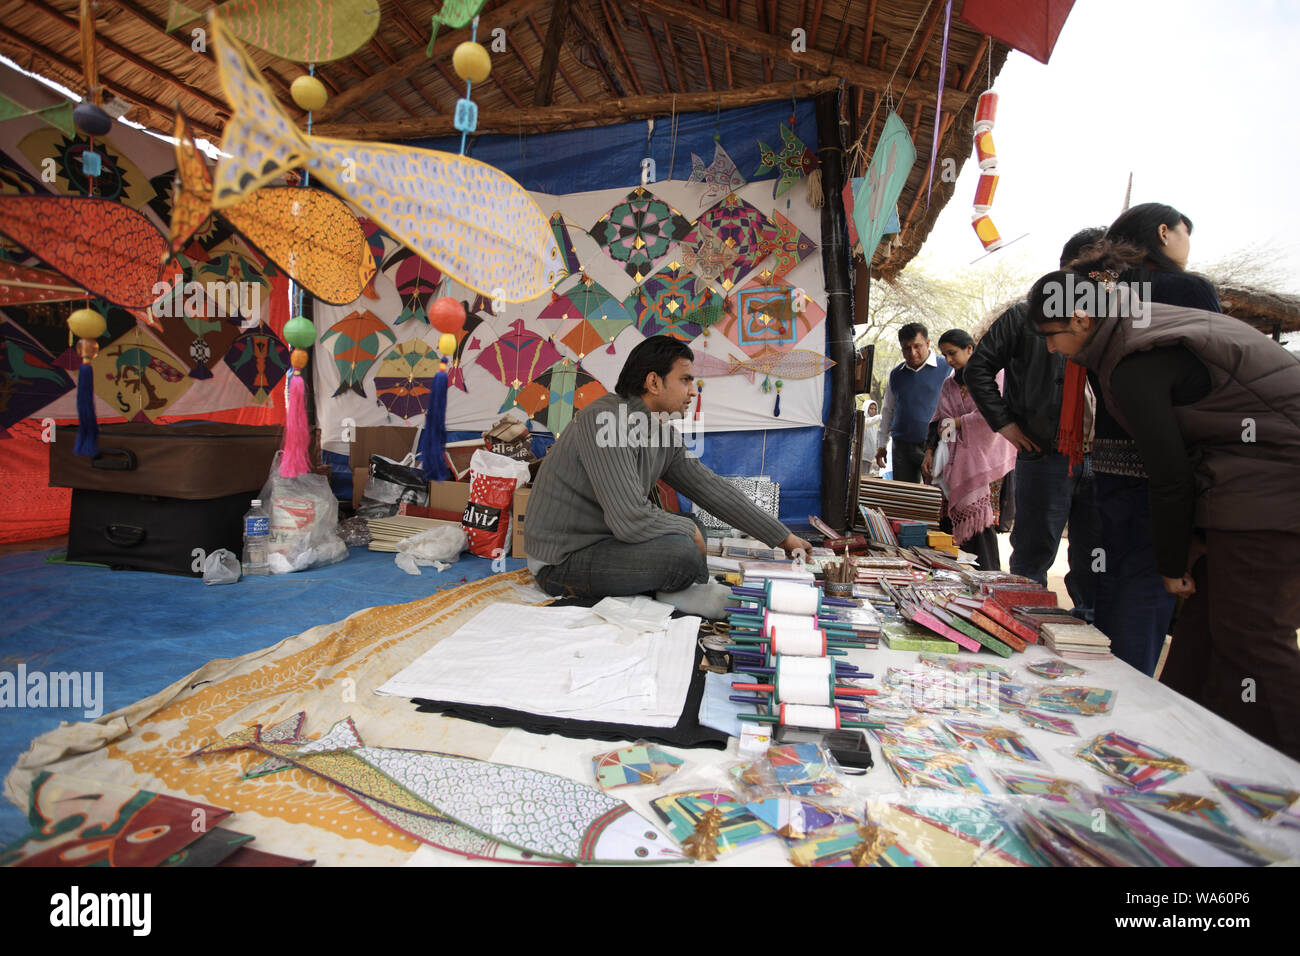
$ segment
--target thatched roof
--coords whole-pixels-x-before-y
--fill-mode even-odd
[[[1221,307],[1225,313],[1247,322],[1269,335],[1300,331],[1300,296],[1273,292],[1257,288],[1231,285],[1218,285],[1217,290]]]
[[[876,253],[875,275],[890,279],[917,253],[954,187],[937,181],[927,209],[924,186],[933,133],[944,2],[936,0],[616,0],[489,0],[482,14],[478,37],[487,44],[495,27],[505,28],[507,51],[493,53],[493,75],[474,89],[481,131],[533,132],[787,99],[843,86],[847,139],[861,142],[867,159],[885,116],[882,100],[889,89],[920,157],[900,198],[901,235]],[[450,67],[450,53],[469,30],[440,30],[432,59],[424,57],[432,16],[443,0],[376,0],[382,13],[374,39],[350,57],[316,67],[332,99],[314,118],[317,133],[348,138],[409,140],[450,133],[453,108],[465,89]],[[172,109],[179,103],[201,133],[216,139],[227,114],[210,51],[194,52],[189,33],[166,34],[169,0],[100,0],[94,5],[99,77],[107,101],[117,100],[126,117],[159,131],[170,130]],[[25,67],[85,94],[79,45],[78,0],[0,0],[0,51]],[[939,154],[961,165],[970,154],[975,97],[995,78],[1009,50],[968,27],[953,15]],[[303,117],[288,96],[288,86],[305,68],[255,49],[251,52],[291,116]],[[806,32],[806,52],[793,50],[795,27]]]

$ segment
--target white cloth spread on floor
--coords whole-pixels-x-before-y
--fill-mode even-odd
[[[501,603],[489,606],[453,634],[445,638],[378,689],[378,694],[507,708],[545,716],[661,727],[675,726],[682,713],[692,669],[699,618],[686,617],[668,621],[663,629],[638,632],[617,626],[581,607],[530,607]]]

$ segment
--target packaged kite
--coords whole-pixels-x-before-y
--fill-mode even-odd
[[[1024,762],[1040,762],[1040,758],[1020,733],[1010,728],[954,718],[945,718],[944,725],[962,749],[978,752],[983,756],[1008,758]]]
[[[597,785],[604,791],[627,786],[660,783],[678,771],[685,761],[669,753],[657,746],[640,740],[630,746],[598,754],[592,757],[593,771]]]
[[[818,743],[786,743],[770,746],[762,759],[735,764],[729,770],[732,784],[741,790],[749,800],[765,796],[786,794],[796,796],[836,796],[844,790],[837,777],[838,767],[829,751]]]
[[[1233,804],[1250,818],[1259,822],[1284,827],[1300,829],[1300,788],[1247,781],[1219,776],[1211,776],[1212,782]]]
[[[1181,759],[1140,741],[1113,731],[1098,735],[1073,754],[1102,772],[1141,792],[1154,791],[1190,772],[1191,768]]]
[[[529,481],[529,470],[527,464],[483,450],[478,450],[472,455],[470,475],[470,492],[462,517],[462,525],[468,538],[470,553],[481,557],[496,558],[509,553],[511,545],[511,513],[515,489]]]
[[[865,817],[870,822],[888,828],[915,858],[930,866],[1037,866],[1041,861],[1009,821],[1013,809],[1003,801],[960,794],[928,791],[909,791],[901,794],[871,797],[866,804]]]

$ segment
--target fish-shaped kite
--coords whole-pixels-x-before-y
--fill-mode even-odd
[[[338,722],[318,741],[305,741],[299,736],[280,743],[262,733],[260,725],[241,730],[190,755],[196,757],[250,749],[314,775],[338,787],[379,818],[429,844],[468,856],[524,863],[530,854],[550,863],[608,862],[613,863],[657,863],[682,861],[669,836],[622,801],[584,783],[543,771],[437,752],[365,746],[350,716]],[[438,828],[413,830],[404,824],[420,819]],[[477,853],[466,847],[474,833],[480,837]]]
[[[426,51],[426,56],[432,56],[433,48],[440,26],[447,26],[453,28],[464,28],[474,19],[485,4],[485,0],[444,0],[441,10],[433,15],[431,21],[431,35]]]
[[[379,0],[230,0],[216,11],[231,32],[245,42],[287,60],[305,63],[324,63],[348,57],[369,42],[377,30],[380,18]],[[201,19],[204,14],[174,0],[170,7],[166,29],[169,33]]]
[[[746,181],[734,162],[719,142],[715,147],[714,159],[710,165],[705,166],[703,161],[697,154],[692,154],[692,171],[688,181],[706,184],[701,199],[701,208],[708,206],[745,185]]]
[[[82,287],[55,272],[21,265],[12,262],[0,261],[0,306],[49,301],[64,301],[85,298],[87,293]]]
[[[693,363],[695,374],[699,377],[716,377],[740,374],[753,384],[756,374],[793,380],[816,377],[837,364],[816,351],[800,349],[778,350],[774,349],[746,359],[739,359],[733,356],[719,357],[697,349]]]
[[[289,119],[271,93],[259,69],[217,16],[213,18],[214,46],[219,74],[232,113],[222,136],[224,154],[215,170],[213,207],[224,210],[296,167],[307,166],[322,183],[365,213],[397,241],[459,283],[490,298],[512,303],[532,300],[546,292],[564,273],[564,262],[550,224],[529,194],[514,180],[487,164],[460,155],[381,142],[361,142],[304,135]]]

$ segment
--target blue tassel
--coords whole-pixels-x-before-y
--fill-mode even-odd
[[[780,385],[778,385],[776,389],[776,396],[774,408],[774,417],[780,417]]]
[[[432,383],[425,425],[421,438],[420,449],[425,479],[431,481],[445,481],[450,479],[451,474],[445,460],[446,428],[446,410],[448,386],[448,376],[445,370],[436,373]]]
[[[92,457],[98,454],[98,427],[94,402],[93,374],[92,365],[83,362],[78,373],[78,380],[76,404],[79,421],[73,454]]]

